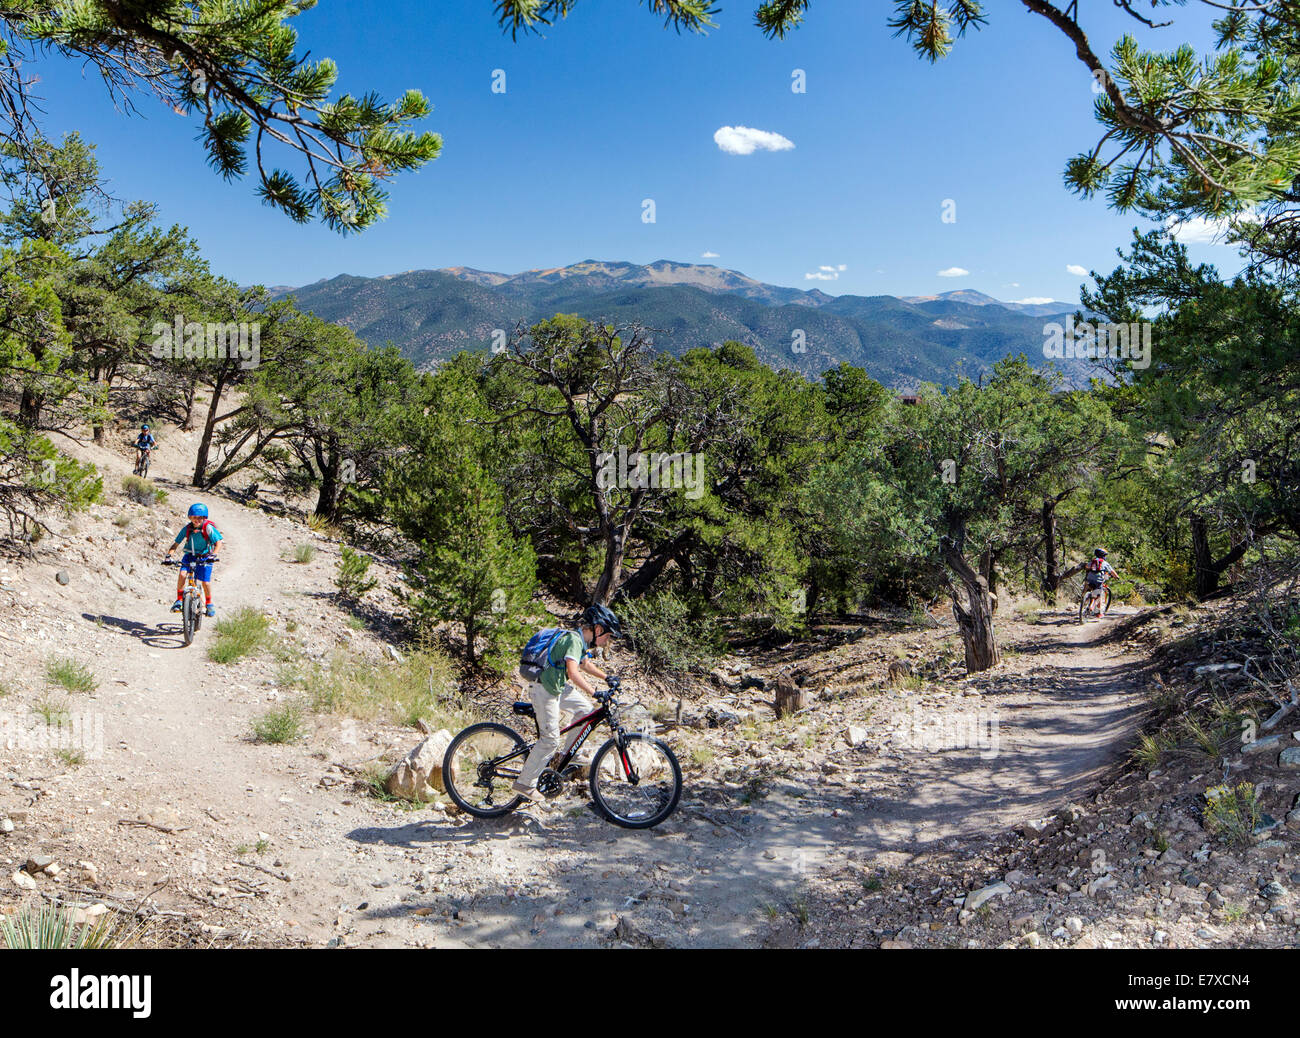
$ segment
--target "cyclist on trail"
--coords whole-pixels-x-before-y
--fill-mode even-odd
[[[540,735],[512,788],[515,793],[533,800],[538,798],[536,786],[539,776],[561,749],[560,717],[563,712],[578,717],[595,709],[586,695],[595,695],[595,690],[585,676],[589,674],[607,680],[607,673],[590,661],[591,648],[605,648],[621,630],[620,620],[607,606],[591,605],[582,613],[576,630],[561,629],[553,632],[545,651],[545,664],[535,680],[525,673]],[[569,740],[576,739],[582,729],[575,729]]]
[[[178,534],[166,554],[168,558],[183,542],[185,546],[177,582],[176,600],[171,609],[172,612],[181,612],[183,605],[182,597],[187,575],[192,568],[196,578],[203,586],[206,603],[206,617],[213,617],[215,612],[212,602],[210,583],[212,570],[212,561],[217,559],[222,535],[209,518],[207,506],[196,502],[188,511],[189,522]]]
[[[1118,578],[1119,574],[1110,565],[1106,560],[1107,552],[1105,548],[1096,548],[1093,559],[1086,564],[1084,577],[1086,588],[1090,590],[1100,590],[1108,577]],[[1107,603],[1107,596],[1103,593],[1098,596],[1098,602],[1100,618],[1105,618],[1105,611]]]
[[[139,467],[144,455],[155,448],[157,444],[150,430],[150,426],[147,424],[142,424],[140,433],[135,443],[138,454],[137,459],[137,467]]]

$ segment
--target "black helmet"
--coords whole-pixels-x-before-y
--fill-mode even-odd
[[[581,624],[593,627],[599,625],[615,636],[619,636],[621,632],[621,624],[617,616],[606,606],[598,604],[594,604],[587,607],[581,615]]]
[[[1107,554],[1107,550],[1103,548],[1097,548],[1095,551],[1095,557],[1105,557]]]

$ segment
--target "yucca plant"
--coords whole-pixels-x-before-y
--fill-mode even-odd
[[[82,949],[91,950],[129,947],[137,941],[143,930],[143,925],[119,925],[115,913],[106,913],[94,923],[76,924],[72,913],[44,902],[35,902],[25,906],[12,916],[0,916],[0,941],[6,949]]]

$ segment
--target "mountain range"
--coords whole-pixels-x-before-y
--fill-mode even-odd
[[[655,347],[677,353],[734,339],[750,345],[765,363],[815,377],[844,361],[859,366],[884,384],[906,389],[922,381],[951,382],[962,372],[975,377],[1005,356],[1023,352],[1034,364],[1043,364],[1044,323],[1076,311],[1072,303],[1010,303],[970,289],[913,297],[839,295],[772,285],[720,267],[663,260],[646,265],[589,260],[564,267],[532,270],[512,275],[463,267],[411,271],[377,277],[339,276],[297,288],[277,286],[273,294],[293,297],[300,308],[347,327],[372,346],[392,342],[420,368],[432,368],[461,350],[487,350],[497,328],[506,331],[561,313],[640,324],[651,330]]]

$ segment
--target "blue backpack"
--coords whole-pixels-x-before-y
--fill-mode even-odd
[[[568,632],[560,628],[547,628],[539,631],[530,638],[521,653],[521,659],[519,668],[521,675],[530,681],[539,681],[545,670],[554,665],[550,658],[551,649],[560,636]]]

